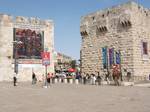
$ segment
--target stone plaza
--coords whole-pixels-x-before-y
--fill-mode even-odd
[[[2,82],[4,83],[0,83],[0,111],[3,112],[149,112],[150,110],[150,96],[149,98],[150,92],[150,88],[144,87],[137,87],[131,86],[125,87],[119,86],[121,87],[103,85],[103,86],[85,85],[65,84],[62,83],[52,84],[50,88],[44,89],[46,88],[42,88],[42,83],[38,83],[37,85],[31,85],[31,82],[25,83],[20,83],[15,88],[11,82],[5,82],[7,83]]]
[[[99,73],[103,75],[104,69],[111,69],[112,64],[119,64],[123,72],[125,69],[130,70],[133,77],[131,82],[122,81],[120,86],[116,86],[104,80],[103,79],[101,85],[90,83],[84,83],[76,78],[74,82],[72,78],[66,78],[62,81],[63,77],[57,78],[55,76],[53,83],[45,85],[45,79],[48,77],[42,77],[45,72],[45,68],[42,64],[39,51],[47,49],[51,53],[50,66],[48,67],[48,71],[54,72],[54,61],[53,57],[54,45],[54,24],[52,20],[41,20],[37,18],[29,18],[17,16],[14,20],[11,15],[1,14],[0,17],[0,71],[0,112],[150,112],[150,81],[148,81],[144,84],[137,82],[133,82],[136,80],[147,80],[150,73],[150,37],[149,39],[150,33],[149,31],[150,27],[150,11],[147,9],[133,2],[128,3],[93,13],[82,17],[81,20],[80,32],[82,37],[81,54],[81,73]],[[13,86],[13,75],[15,68],[15,57],[17,53],[18,69],[17,86]],[[32,77],[31,76],[34,71],[38,79],[41,77],[43,78],[34,85],[31,81]],[[19,41],[24,42],[16,49],[14,49],[14,42]],[[41,47],[35,54],[36,47]],[[30,46],[33,44],[37,45],[40,44],[40,46]],[[25,43],[25,48],[21,45]],[[112,79],[111,82],[115,83]],[[29,30],[29,33],[25,32]],[[104,50],[107,52],[102,52]]]

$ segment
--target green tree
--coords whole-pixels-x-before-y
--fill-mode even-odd
[[[74,70],[76,67],[76,60],[72,60],[71,62],[71,66]]]

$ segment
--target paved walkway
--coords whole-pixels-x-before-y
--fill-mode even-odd
[[[48,88],[47,89],[43,88],[41,84],[35,85],[31,85],[31,83],[19,83],[18,87],[13,87],[12,83],[0,83],[0,112],[150,112],[150,88],[138,87],[130,86],[126,87],[120,86],[119,87],[113,86],[105,86],[107,85],[101,86],[85,85],[65,84],[55,84]]]
[[[147,81],[143,81],[135,83],[134,87],[135,86],[144,87],[149,87],[150,89],[150,80],[145,80]]]

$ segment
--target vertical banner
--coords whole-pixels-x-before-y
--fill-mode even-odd
[[[114,65],[114,48],[110,48],[109,51],[109,62],[110,68],[113,63]]]
[[[103,47],[102,50],[102,56],[103,64],[103,68],[106,69],[107,67],[107,47]]]
[[[121,55],[119,51],[117,52],[116,50],[116,64],[121,64]]]

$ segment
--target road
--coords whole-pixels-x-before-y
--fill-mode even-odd
[[[65,84],[54,84],[49,88],[42,88],[42,84],[35,85],[31,85],[31,83],[21,83],[16,87],[13,86],[12,83],[0,83],[0,112],[150,112],[150,88],[142,87],[138,87],[130,86],[126,87],[122,86],[118,87],[114,86],[106,86],[108,85],[102,86],[85,85]]]

